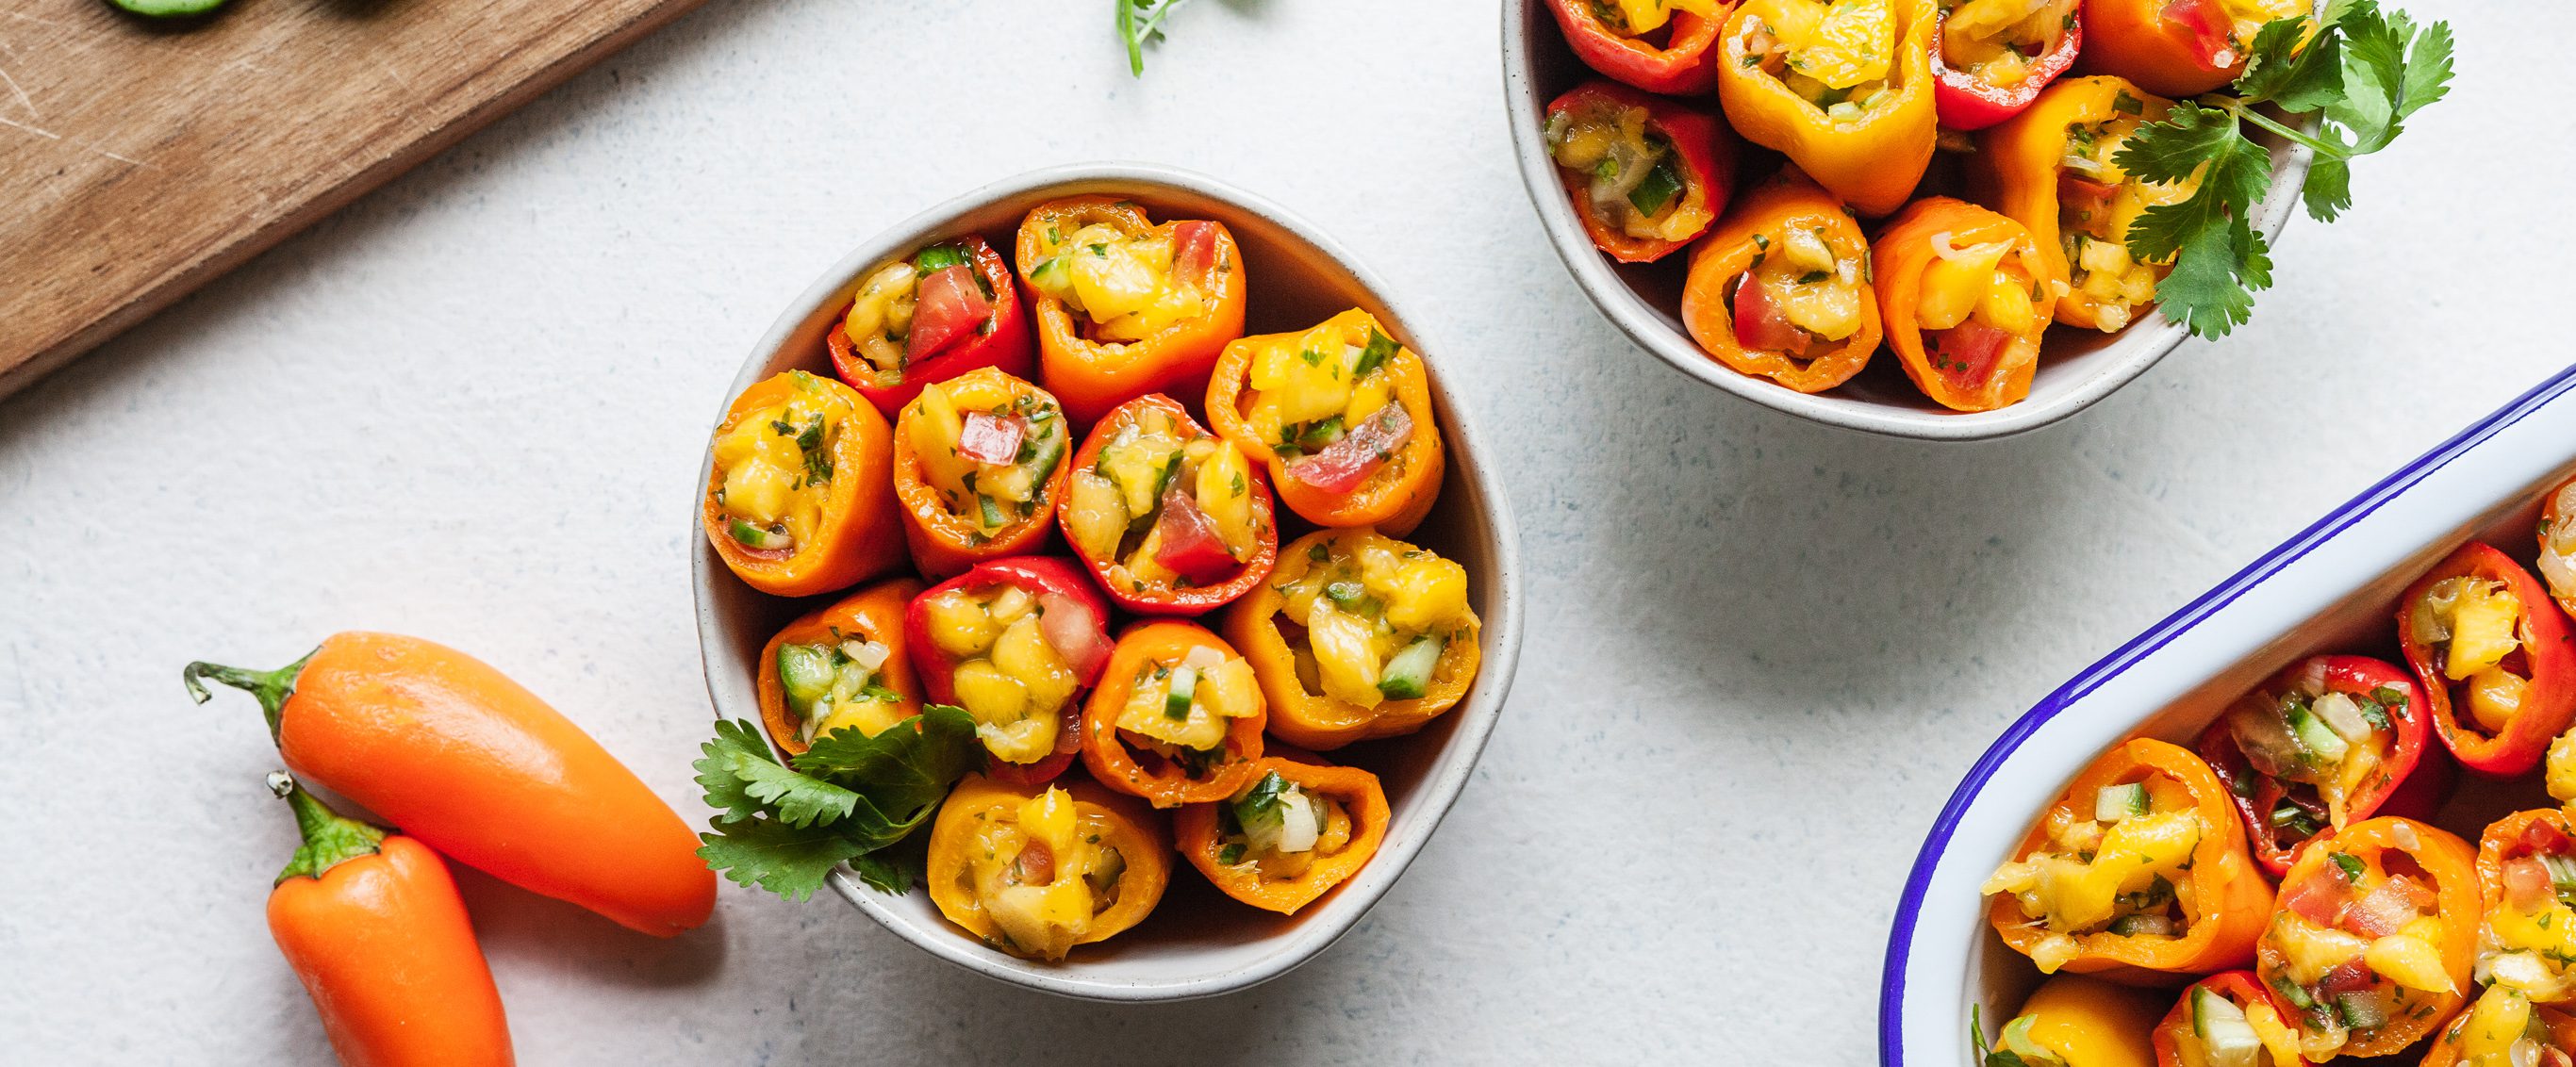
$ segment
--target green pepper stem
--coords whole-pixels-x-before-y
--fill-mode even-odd
[[[282,770],[269,773],[266,783],[274,795],[288,802],[296,818],[302,840],[289,864],[277,875],[273,885],[298,877],[318,878],[340,863],[378,853],[387,830],[340,815],[302,788],[291,775]]]
[[[319,650],[315,651],[287,666],[273,671],[261,672],[199,661],[189,663],[183,670],[183,683],[196,704],[205,704],[212,695],[203,682],[208,679],[240,689],[253,695],[261,704],[273,742],[279,739],[284,703],[293,695],[300,670]]]

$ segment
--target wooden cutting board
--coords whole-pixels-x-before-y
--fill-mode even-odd
[[[699,0],[240,0],[194,25],[169,25],[125,15],[102,0],[0,0],[0,396],[5,396],[685,11]]]

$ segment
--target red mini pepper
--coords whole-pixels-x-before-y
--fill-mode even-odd
[[[1606,23],[1601,16],[1603,8],[1592,0],[1550,0],[1549,6],[1569,46],[1584,63],[1604,75],[1648,92],[1679,96],[1700,95],[1716,89],[1719,53],[1715,46],[1723,19],[1724,7],[1708,18],[1680,9],[1671,12],[1664,42],[1659,48],[1649,36],[1633,35]]]
[[[1552,101],[1546,109],[1548,149],[1576,212],[1597,248],[1623,263],[1653,262],[1681,249],[1706,232],[1726,208],[1731,197],[1734,169],[1733,138],[1713,116],[1681,102],[1651,96],[1624,85],[1595,79],[1581,84]],[[1665,210],[1645,214],[1666,216],[1655,237],[1630,233],[1624,220],[1612,221],[1591,194],[1593,183],[1600,180],[1597,161],[1566,159],[1564,133],[1574,124],[1616,116],[1630,109],[1644,109],[1646,133],[1668,143],[1680,186]],[[1611,210],[1625,214],[1636,203],[1633,192],[1612,201]]]
[[[1240,598],[1269,576],[1277,557],[1278,539],[1271,486],[1265,466],[1250,462],[1236,446],[1202,428],[1181,403],[1163,394],[1146,394],[1116,408],[1097,423],[1074,457],[1071,490],[1058,515],[1068,544],[1119,608],[1140,614],[1198,616]],[[1085,480],[1115,485],[1096,471],[1104,451],[1126,428],[1137,426],[1147,411],[1156,411],[1183,447],[1199,439],[1211,440],[1238,472],[1228,502],[1249,514],[1251,537],[1246,558],[1236,559],[1199,503],[1215,456],[1173,469],[1178,473],[1165,478],[1172,487],[1151,515],[1133,517],[1136,524],[1152,520],[1147,538],[1122,559],[1117,551],[1096,554],[1083,535],[1090,502]],[[1151,576],[1130,566],[1153,545]],[[1124,538],[1106,535],[1099,543],[1115,546]],[[1112,503],[1112,520],[1127,513]]]
[[[2539,580],[2500,550],[2472,540],[2408,588],[2398,606],[2399,638],[2408,662],[2422,683],[2439,735],[2462,766],[2481,774],[2508,778],[2528,772],[2540,762],[2552,740],[2576,719],[2576,645],[2571,645],[2570,623]],[[2502,728],[2491,730],[2460,722],[2458,707],[2485,672],[2465,679],[2450,678],[2446,663],[2452,634],[2434,641],[2426,627],[2439,623],[2428,601],[2446,580],[2467,577],[2500,583],[2504,594],[2518,603],[2517,647],[2494,667],[2521,680],[2521,689]]]
[[[2345,825],[2381,814],[2427,819],[2447,799],[2457,774],[2446,752],[2433,747],[2429,712],[2416,681],[2395,664],[2363,656],[2325,654],[2289,665],[2238,702],[2258,702],[2267,713],[2284,694],[2311,697],[2337,692],[2383,711],[2390,725],[2373,731],[2386,737],[2386,749],[2374,771],[2345,795],[2339,818],[2332,814],[2315,784],[2285,780],[2254,768],[2223,715],[2202,734],[2196,749],[2228,789],[2246,827],[2254,858],[2275,880],[2287,874],[2300,847]]]
[[[1074,562],[1055,557],[1023,556],[981,562],[957,577],[926,590],[912,601],[905,614],[905,645],[931,703],[956,705],[955,671],[962,661],[945,651],[934,638],[928,603],[953,590],[980,590],[1003,584],[1017,588],[1038,599],[1046,642],[1073,669],[1081,688],[1063,702],[1055,747],[1045,759],[1022,765],[996,758],[989,760],[985,776],[1020,787],[1034,787],[1053,780],[1069,766],[1079,748],[1078,724],[1082,708],[1081,692],[1096,684],[1114,643],[1108,635],[1109,607]]]
[[[1984,129],[2010,118],[2029,107],[2046,86],[2072,66],[2084,42],[2081,14],[2070,13],[2063,24],[2063,31],[2043,53],[2027,60],[2027,69],[2019,81],[2011,85],[1998,85],[1970,71],[1948,66],[1944,52],[1947,14],[1935,28],[1930,58],[1935,79],[1934,96],[1941,127],[1965,131]]]
[[[1033,336],[1014,274],[1006,260],[981,237],[972,235],[941,243],[967,252],[971,279],[981,283],[975,295],[958,290],[959,301],[942,296],[957,277],[943,268],[919,279],[912,330],[907,336],[903,364],[894,372],[879,372],[859,351],[847,331],[848,306],[826,329],[826,343],[836,374],[891,420],[928,384],[942,382],[983,367],[995,367],[1017,378],[1030,378],[1034,352]],[[946,325],[954,316],[946,312],[962,303],[969,306],[979,297],[987,305],[984,313],[962,331]]]

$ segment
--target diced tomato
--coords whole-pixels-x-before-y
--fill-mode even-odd
[[[914,312],[904,354],[908,363],[924,360],[975,334],[992,314],[992,305],[982,291],[969,264],[952,264],[922,279],[916,291]]]
[[[1388,404],[1381,412],[1324,449],[1294,462],[1287,469],[1288,476],[1326,493],[1346,493],[1356,488],[1406,444],[1413,430],[1412,418],[1400,404]]]
[[[2375,984],[2376,976],[2362,958],[2357,957],[2325,973],[2318,983],[2317,992],[2323,997],[2331,997],[2337,994],[2369,989]]]
[[[1047,593],[1040,596],[1041,632],[1047,643],[1073,669],[1078,680],[1086,686],[1096,683],[1112,651],[1112,643],[1104,631],[1104,623],[1087,604],[1074,596],[1062,593]],[[1069,727],[1063,736],[1072,737],[1076,732]],[[1059,738],[1059,749],[1071,743]]]
[[[2235,65],[2238,58],[2232,38],[2230,19],[2215,0],[2168,0],[2163,9],[2163,19],[2186,28],[2194,37],[2198,59],[2210,70],[2223,70]]]
[[[957,449],[958,455],[983,463],[1000,465],[1013,462],[1017,457],[1026,429],[1026,422],[1016,417],[1002,417],[979,411],[966,414]]]
[[[2111,200],[2118,191],[2119,185],[2086,177],[2073,171],[2061,170],[2059,178],[2059,195],[2062,207],[2071,205],[2084,210],[2095,209]]]
[[[1154,555],[1156,562],[1198,584],[1212,584],[1225,578],[1238,565],[1211,520],[1188,495],[1176,487],[1165,495],[1157,530],[1160,542]]]
[[[1932,332],[1927,339],[1934,365],[1945,377],[1963,389],[1975,389],[1983,386],[1993,374],[2001,353],[2013,336],[2008,332],[1970,319],[1950,329]]]
[[[2284,889],[2279,902],[2280,906],[2316,925],[2330,928],[2338,925],[2350,895],[2347,886],[2330,865],[2322,865],[2307,878]]]
[[[2418,907],[2412,898],[2412,883],[2402,879],[2393,879],[2381,884],[2345,910],[2343,926],[2354,933],[2375,939],[2395,933],[2420,915]]]
[[[1015,861],[1022,884],[1035,885],[1045,885],[1053,882],[1055,865],[1050,847],[1041,840],[1028,839]]]
[[[1200,282],[1207,281],[1215,266],[1217,227],[1213,222],[1193,220],[1174,224],[1174,266],[1176,274],[1185,279]]]
[[[2504,901],[2515,909],[2528,913],[2539,910],[2555,899],[2553,881],[2546,866],[2536,858],[2526,856],[2505,861],[2501,868]]]
[[[1784,311],[1763,285],[1748,273],[1738,284],[1732,310],[1734,331],[1738,344],[1748,351],[1778,351],[1795,356],[1804,354],[1809,344],[1809,335],[1787,319]]]
[[[2561,855],[2576,850],[2570,848],[2571,840],[2568,835],[2551,822],[2543,819],[2534,819],[2526,824],[2521,840],[2523,846],[2531,855]]]
[[[2383,873],[2392,878],[2405,878],[2424,884],[2434,884],[2435,880],[2412,855],[2403,851],[2391,849],[2380,853],[2378,857],[2379,865]]]

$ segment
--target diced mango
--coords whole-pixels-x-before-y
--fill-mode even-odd
[[[2327,973],[2366,953],[2372,942],[2340,930],[2318,926],[2295,916],[2285,914],[2276,917],[2268,937],[2273,945],[2281,951],[2288,976],[2299,985],[2313,985]]]
[[[2444,666],[2444,674],[2453,681],[2465,680],[2496,665],[2520,646],[2517,630],[2521,605],[2500,583],[2479,579],[2460,579],[2451,619],[2452,634]]]
[[[1258,391],[1261,404],[1275,408],[1278,421],[1283,426],[1318,420],[1343,411],[1350,400],[1355,354],[1335,330],[1319,328],[1300,337],[1295,345],[1274,344],[1263,350],[1250,370],[1249,384]]]
[[[1392,626],[1411,631],[1424,631],[1456,619],[1467,610],[1467,576],[1463,567],[1454,561],[1435,556],[1425,556],[1403,561],[1388,584],[1385,617]]]
[[[1219,441],[1211,447],[1198,468],[1194,493],[1196,505],[1208,516],[1229,553],[1239,560],[1246,558],[1252,550],[1255,539],[1249,462],[1232,442]]]
[[[2478,998],[2458,1032],[2456,1062],[2481,1066],[2518,1062],[2512,1053],[2515,1045],[2524,1041],[2533,1023],[2530,999],[2526,996],[2508,988],[2496,987],[2488,990]],[[2533,1056],[2528,1059],[2536,1062],[2539,1057]]]
[[[954,659],[978,655],[990,648],[1000,632],[981,603],[961,590],[952,590],[929,601],[925,606],[929,635],[936,646]]]
[[[1791,8],[1799,11],[1772,30],[1793,57],[1791,63],[1797,72],[1833,88],[1846,89],[1889,77],[1897,43],[1897,22],[1891,0],[1839,0],[1827,5],[1792,0],[1779,6],[1785,16]]]
[[[1107,560],[1113,556],[1131,518],[1117,488],[1111,481],[1088,470],[1078,470],[1071,475],[1062,509],[1067,532],[1076,547],[1091,558]]]
[[[2514,715],[2520,708],[2528,686],[2525,680],[2499,667],[2489,667],[2474,674],[2468,681],[2466,701],[2473,720],[2483,729],[2491,733],[2500,733],[2506,729]]]
[[[2418,920],[2398,932],[2371,942],[2364,955],[2365,962],[2375,972],[2395,983],[2410,989],[2439,994],[2451,992],[2455,987],[2446,969],[2438,943],[2444,936],[2437,920]],[[2433,922],[2430,930],[2418,929],[2428,921]]]
[[[1313,601],[1306,619],[1309,641],[1315,655],[1324,693],[1364,708],[1375,708],[1384,698],[1378,686],[1383,663],[1375,647],[1373,627],[1364,619],[1335,609],[1330,600],[1319,597]]]
[[[991,656],[993,666],[1022,684],[1031,710],[1049,716],[1062,707],[1079,685],[1078,677],[1045,639],[1039,614],[1028,614],[1021,617],[1005,629],[994,645]]]

